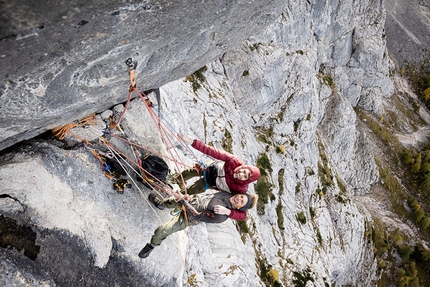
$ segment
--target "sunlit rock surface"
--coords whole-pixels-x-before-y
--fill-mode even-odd
[[[267,29],[250,37],[214,61],[201,63],[199,67],[206,65],[203,78],[193,83],[183,77],[160,87],[160,102],[156,101],[153,92],[150,97],[174,130],[202,140],[220,148],[226,132],[232,136],[232,151],[252,165],[262,153],[267,153],[271,166],[267,179],[273,186],[273,195],[268,198],[263,210],[249,210],[246,224],[250,232],[242,235],[231,221],[220,224],[201,224],[171,236],[146,259],[140,259],[136,254],[149,241],[155,227],[171,218],[168,210],[160,211],[147,202],[148,189],[139,183],[119,194],[113,190],[111,182],[104,176],[99,161],[69,135],[65,143],[41,138],[25,143],[2,155],[0,171],[2,220],[11,226],[23,226],[24,247],[0,248],[3,282],[28,286],[190,286],[264,286],[261,276],[262,267],[276,269],[281,285],[292,286],[299,273],[308,279],[306,286],[373,286],[378,278],[372,243],[366,239],[365,232],[371,219],[369,212],[357,197],[366,194],[379,177],[370,140],[358,125],[354,107],[368,109],[378,113],[394,89],[384,39],[385,10],[380,1],[335,1],[319,2],[287,1],[285,10]],[[123,118],[124,131],[133,140],[167,154],[157,130],[139,99],[134,99]],[[120,105],[97,116],[97,125],[84,129],[73,129],[74,134],[93,140],[103,135],[103,129],[110,114],[122,112]],[[127,73],[123,71],[115,76],[118,98],[126,99],[128,92]],[[156,87],[147,84],[147,74],[142,66],[136,70],[137,86],[143,90]],[[177,148],[186,165],[192,165],[196,160],[182,148]],[[98,110],[87,105],[74,115],[86,115]],[[112,139],[120,148],[130,154],[129,146]],[[205,162],[209,159],[195,151],[198,160]],[[98,83],[96,89],[86,88],[89,94],[105,86]],[[256,138],[263,133],[267,142]],[[251,184],[250,193],[256,192]],[[321,169],[329,173],[322,176]]]

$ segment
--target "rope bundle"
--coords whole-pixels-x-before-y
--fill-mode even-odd
[[[95,113],[94,113],[87,117],[72,123],[52,129],[51,131],[55,138],[59,140],[63,140],[67,134],[71,134],[70,130],[76,127],[81,127],[87,125],[94,125],[95,123]]]

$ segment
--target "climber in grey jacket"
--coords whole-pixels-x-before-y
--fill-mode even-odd
[[[174,193],[174,197],[168,198],[162,201],[154,194],[149,194],[149,200],[157,206],[161,204],[168,208],[173,208],[184,205],[186,212],[183,210],[169,221],[159,226],[155,231],[150,241],[139,253],[139,257],[144,258],[148,257],[154,247],[160,245],[167,236],[184,229],[188,226],[192,226],[196,225],[200,222],[213,223],[221,223],[228,219],[228,215],[222,214],[224,210],[229,210],[233,209],[242,210],[246,210],[255,206],[259,197],[255,194],[239,194],[233,195],[230,193],[222,191],[209,190],[204,193],[189,196],[189,195],[184,196],[178,192]]]

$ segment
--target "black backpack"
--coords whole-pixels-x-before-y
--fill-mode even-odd
[[[160,181],[165,183],[167,179],[167,177],[170,171],[168,166],[167,164],[161,157],[147,153],[142,156],[141,161],[142,159],[142,168],[145,170],[142,173],[143,178],[148,181],[156,182],[156,183]]]

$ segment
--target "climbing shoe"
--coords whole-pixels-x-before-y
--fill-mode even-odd
[[[155,193],[150,193],[148,197],[149,201],[153,203],[158,209],[163,210],[164,210],[164,205],[162,204],[162,200],[159,199]]]
[[[155,247],[148,243],[147,243],[145,247],[140,251],[138,255],[140,258],[144,258],[148,257],[151,252],[152,252],[154,248]]]
[[[181,212],[181,208],[177,207],[176,207],[170,211],[170,215],[174,216],[180,213]]]

